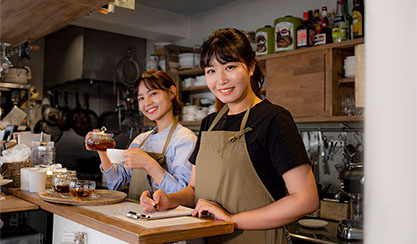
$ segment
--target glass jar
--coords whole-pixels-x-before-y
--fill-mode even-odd
[[[54,164],[55,160],[55,149],[54,147],[44,146],[38,146],[37,149],[37,160],[36,160],[38,165],[50,165]]]

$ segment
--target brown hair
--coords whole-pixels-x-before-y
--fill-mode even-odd
[[[223,64],[230,62],[240,62],[245,64],[248,68],[254,64],[255,64],[255,69],[253,74],[251,77],[251,87],[254,93],[260,98],[260,88],[262,87],[264,80],[264,71],[263,67],[256,59],[254,55],[249,41],[245,34],[236,29],[227,28],[225,29],[220,29],[211,34],[204,42],[202,45],[201,50],[200,66],[204,68],[209,66],[212,59],[214,58],[219,62]]]
[[[174,82],[170,76],[166,73],[162,71],[158,70],[150,69],[142,74],[136,82],[135,85],[135,92],[137,96],[138,94],[138,89],[139,85],[143,82],[148,89],[157,89],[161,90],[168,91],[171,86],[177,87],[176,86]],[[173,111],[174,116],[176,116],[180,114],[183,106],[181,102],[179,100],[177,95],[175,98],[176,99],[172,99]]]

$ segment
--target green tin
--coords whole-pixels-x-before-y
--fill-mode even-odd
[[[274,47],[274,51],[277,52],[287,51],[296,49],[296,30],[302,23],[302,19],[296,17],[288,16],[284,16],[286,17],[279,18],[274,21],[274,34],[275,38]]]
[[[267,26],[260,28],[256,30],[256,35],[255,39],[256,45],[256,56],[258,56],[270,54],[274,53],[274,28],[269,25],[265,25]]]

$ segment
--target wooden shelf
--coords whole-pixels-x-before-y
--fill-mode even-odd
[[[176,72],[174,72],[175,75],[188,76],[192,76],[203,75],[204,73],[203,69],[199,67],[194,68],[181,70],[180,70]]]
[[[363,116],[318,116],[316,117],[294,117],[294,121],[297,123],[325,122],[361,122],[365,119],[364,118]]]
[[[182,92],[186,92],[201,91],[208,90],[210,89],[206,86],[194,86],[196,87],[192,87],[182,88]]]
[[[355,78],[342,78],[338,80],[338,81],[339,86],[341,84],[350,84],[355,82]]]
[[[341,49],[350,47],[354,47],[354,46],[359,44],[364,43],[364,38],[357,38],[359,39],[355,39],[346,41],[339,43],[333,43],[325,45],[311,47],[307,48],[299,49],[283,52],[277,53],[261,56],[256,57],[258,61],[265,60],[266,60],[274,58],[282,57],[290,55],[306,53],[314,51],[323,50],[331,48],[336,49]]]

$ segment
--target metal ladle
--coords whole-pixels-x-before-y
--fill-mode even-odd
[[[1,62],[0,68],[0,72],[4,73],[8,73],[10,66],[10,62],[6,55],[6,47],[10,46],[10,44],[8,43],[1,43],[2,47],[2,56],[0,58],[0,64]]]

